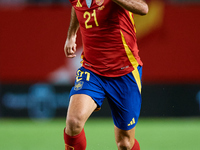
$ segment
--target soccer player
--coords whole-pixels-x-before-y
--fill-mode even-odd
[[[146,2],[142,0],[69,0],[73,6],[71,12],[71,18],[64,50],[66,57],[71,58],[76,57],[76,35],[78,28],[81,31],[83,44],[82,60],[82,66],[77,71],[75,84],[70,93],[70,102],[66,119],[66,127],[64,131],[65,150],[86,150],[86,139],[84,129],[85,122],[94,111],[100,109],[104,99],[107,98],[110,106],[114,123],[115,138],[118,150],[141,150],[138,142],[135,138],[135,127],[138,121],[141,105],[141,84],[142,66],[143,64],[137,52],[139,52],[136,41],[136,30],[134,22],[133,14],[144,15],[148,13],[148,6]]]

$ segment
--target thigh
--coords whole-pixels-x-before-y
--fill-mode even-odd
[[[84,126],[85,123],[88,118],[96,108],[97,106],[97,105],[91,97],[87,95],[83,94],[76,94],[71,97],[68,109],[67,116],[67,121],[73,119],[77,119],[75,120],[79,121],[80,125],[83,126]]]
[[[84,125],[89,116],[91,115],[94,110],[99,110],[105,97],[105,94],[101,84],[102,84],[101,81],[100,77],[89,70],[86,69],[82,67],[77,70],[77,73],[75,83],[70,92],[70,103],[68,109],[66,121],[67,130],[69,133],[69,127],[71,131],[75,132],[74,129],[78,129],[77,132],[84,127]]]

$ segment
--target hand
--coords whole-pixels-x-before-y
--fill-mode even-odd
[[[76,42],[75,44],[76,40],[76,36],[74,37],[73,37],[69,39],[67,39],[65,43],[64,50],[66,57],[71,58],[77,57],[76,56],[75,54],[76,50]]]

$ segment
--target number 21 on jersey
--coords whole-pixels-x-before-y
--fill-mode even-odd
[[[91,20],[92,16],[94,19],[95,25],[98,26],[99,26],[96,15],[96,11],[94,8],[92,15],[90,12],[86,11],[83,15],[84,18],[86,19],[85,24],[86,29],[92,28],[92,25],[87,23]]]

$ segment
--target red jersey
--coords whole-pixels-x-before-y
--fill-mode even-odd
[[[83,67],[92,71],[100,75],[110,77],[115,77],[124,75],[129,73],[135,69],[139,65],[143,65],[137,52],[139,52],[136,41],[136,36],[135,25],[133,19],[133,14],[118,5],[111,0],[93,0],[90,8],[86,5],[86,0],[70,0],[71,3],[75,10],[80,26],[80,30],[82,35],[83,47],[82,60],[83,58]]]

